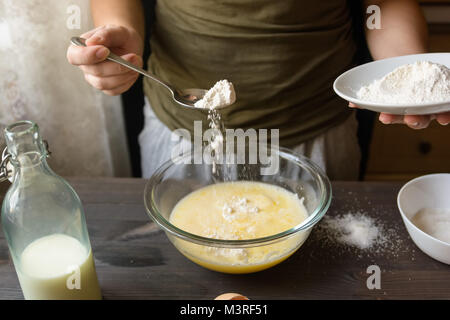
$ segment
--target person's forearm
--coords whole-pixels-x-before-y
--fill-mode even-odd
[[[145,38],[145,20],[141,0],[91,0],[91,10],[95,26],[99,26],[111,24],[131,28],[138,32],[142,40]]]
[[[366,26],[366,36],[369,49],[372,56],[375,60],[397,56],[410,54],[425,53],[428,49],[428,33],[425,19],[418,3],[414,0],[365,0],[366,7],[373,4],[380,6],[381,16],[381,29],[368,30]]]

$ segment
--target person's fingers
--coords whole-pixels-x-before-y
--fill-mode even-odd
[[[80,37],[86,39],[90,38],[94,33],[101,29],[107,27],[105,26],[100,26],[98,27],[97,27],[91,30],[86,32],[87,33],[83,33]]]
[[[351,102],[350,101],[348,106],[351,108],[356,108],[360,109],[361,108],[357,105]]]
[[[436,119],[440,124],[445,125],[450,124],[450,112],[434,115],[404,115],[406,116],[399,115],[395,115],[383,113],[380,114],[379,119],[383,124],[405,124],[409,127],[415,129],[422,129],[428,127],[432,120]]]
[[[116,76],[106,77],[98,77],[88,74],[85,75],[85,80],[95,88],[104,91],[109,90],[113,90],[124,85],[125,84],[134,83],[138,76],[135,72],[131,73],[132,72]]]
[[[85,74],[88,74],[99,77],[106,77],[120,75],[131,71],[131,70],[115,62],[109,61],[104,61],[102,62],[97,64],[91,65],[84,65],[80,66],[80,67]]]
[[[406,115],[405,114],[404,119],[405,124],[409,127],[413,129],[422,129],[428,127],[431,121],[431,117],[428,115]]]
[[[91,35],[86,41],[87,46],[97,45],[103,45],[112,48],[117,47],[121,47],[128,40],[129,34],[127,29],[121,26],[112,26],[110,25],[99,29]]]
[[[109,61],[105,61],[100,63],[92,65],[88,65],[80,66],[84,73],[99,77],[106,77],[120,75],[129,72],[135,72],[115,62]],[[143,61],[141,57],[137,55],[133,54],[122,55],[122,58],[128,61],[137,66],[142,67]]]
[[[67,60],[73,65],[86,65],[95,64],[100,62],[106,59],[110,52],[109,49],[98,45],[86,47],[81,47],[72,45],[68,47],[67,56]]]
[[[130,89],[130,88],[134,83],[134,81],[130,81],[130,82],[124,84],[120,86],[110,90],[104,90],[103,93],[104,93],[111,96],[115,96],[123,93]]]
[[[379,121],[383,123],[384,124],[398,124],[403,123],[403,116],[401,115],[396,115],[384,113],[380,113],[379,117]]]
[[[446,113],[437,114],[436,117],[437,122],[442,125],[448,125],[450,122],[450,112],[446,112]]]

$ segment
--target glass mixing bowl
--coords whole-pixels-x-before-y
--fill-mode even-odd
[[[144,192],[144,199],[146,210],[151,219],[159,225],[166,233],[169,239],[182,254],[192,261],[208,269],[226,273],[250,273],[270,268],[286,259],[302,246],[309,235],[313,227],[323,216],[329,207],[331,200],[331,186],[329,180],[320,168],[310,160],[287,149],[281,148],[274,148],[271,152],[272,157],[270,162],[251,164],[232,164],[216,165],[215,171],[210,163],[194,164],[194,154],[186,154],[165,162],[154,174],[147,183]],[[262,182],[282,187],[304,198],[304,205],[308,212],[308,218],[301,223],[283,232],[260,238],[241,240],[224,240],[204,237],[184,231],[172,224],[169,220],[172,210],[180,200],[192,192],[212,184],[231,181],[249,181]],[[271,165],[278,162],[278,170],[273,174],[264,174],[263,168]]]

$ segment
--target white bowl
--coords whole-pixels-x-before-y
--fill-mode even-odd
[[[428,61],[441,64],[450,68],[450,53],[432,53],[428,54],[407,55],[375,61],[358,66],[340,75],[335,81],[333,87],[335,92],[341,97],[346,100],[356,104],[362,108],[378,112],[383,112],[393,114],[398,114],[402,115],[407,114],[427,114],[440,113],[450,111],[450,101],[446,101],[433,103],[402,105],[392,105],[384,103],[377,103],[365,101],[358,98],[357,93],[361,87],[371,84],[375,80],[383,77],[398,67],[418,61]]]
[[[398,207],[407,230],[415,244],[425,253],[431,257],[443,263],[450,264],[450,244],[435,238],[421,230],[411,222],[411,218],[420,210],[424,208],[450,208],[450,174],[432,174],[419,177],[412,180],[405,184],[398,193],[397,202]]]

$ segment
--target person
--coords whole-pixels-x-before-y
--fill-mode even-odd
[[[182,0],[156,0],[155,21],[150,39],[152,53],[149,59],[149,70],[157,76],[178,88],[209,88],[218,80],[229,79],[236,87],[237,103],[222,111],[222,118],[227,128],[279,128],[281,144],[309,157],[325,170],[331,179],[350,180],[357,179],[360,155],[356,134],[357,126],[354,114],[347,104],[335,95],[332,89],[333,80],[340,74],[354,65],[357,58],[357,47],[352,31],[351,1],[343,0],[312,1],[300,0],[275,1],[269,0],[232,0],[224,1]],[[81,68],[88,83],[109,95],[118,95],[128,90],[137,79],[138,74],[115,63],[105,60],[110,50],[132,63],[141,66],[145,35],[145,21],[140,0],[91,0],[91,8],[96,28],[82,35],[86,39],[87,47],[69,46],[67,54],[68,62]],[[184,127],[192,132],[194,120],[202,120],[207,127],[207,117],[202,111],[182,109],[174,103],[166,89],[148,79],[144,79],[144,89],[147,100],[144,110],[145,126],[139,138],[141,148],[143,176],[148,178],[162,162],[169,160],[173,143],[170,132]],[[403,55],[427,52],[427,26],[418,3],[413,0],[365,0],[363,6],[376,5],[380,8],[382,28],[370,30],[364,27],[369,50],[374,60]],[[399,116],[380,114],[379,119],[384,123],[403,123],[414,129],[425,128],[433,118],[442,124],[450,123],[450,113],[438,115],[418,116]]]

